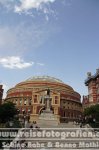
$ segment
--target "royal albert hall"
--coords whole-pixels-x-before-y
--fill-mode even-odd
[[[45,99],[47,92],[46,94],[47,89],[50,89],[51,106],[50,110],[51,109],[58,119],[59,123],[62,122],[66,122],[69,120],[76,120],[81,116],[82,112],[82,105],[80,100],[81,98],[80,94],[74,91],[74,89],[70,86],[66,84],[62,81],[53,77],[47,76],[35,76],[30,78],[25,81],[19,83],[14,87],[10,89],[7,91],[7,95],[5,101],[5,102],[9,101],[15,103],[16,107],[19,112],[20,119],[23,119],[24,117],[30,121],[31,122],[36,121],[37,123],[40,114],[45,108]]]

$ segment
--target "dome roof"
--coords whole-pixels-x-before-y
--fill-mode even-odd
[[[63,83],[63,81],[54,77],[46,76],[34,76],[30,78],[25,81],[41,81],[54,82]]]
[[[73,88],[67,84],[66,84],[61,80],[54,77],[46,76],[34,76],[30,78],[17,84],[18,85],[14,85],[16,86],[8,90],[8,93],[11,93],[9,92],[13,93],[17,91],[19,92],[20,91],[25,91],[26,93],[26,89],[28,92],[28,90],[30,91],[36,88],[39,89],[44,89],[44,90],[48,88],[51,89],[55,90],[54,89],[60,92],[63,92],[69,94],[74,95],[79,97],[80,96],[79,93],[75,92]]]

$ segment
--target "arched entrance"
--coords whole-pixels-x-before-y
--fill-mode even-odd
[[[44,109],[45,111],[45,106],[43,107],[39,110],[39,116],[43,111]],[[54,113],[54,110],[52,106],[51,106],[50,110]]]
[[[42,107],[39,111],[39,116],[43,111],[44,109],[45,111],[45,107]]]

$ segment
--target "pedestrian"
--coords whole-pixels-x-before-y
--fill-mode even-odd
[[[81,129],[83,125],[81,121],[80,126]]]
[[[30,128],[33,128],[33,125],[30,125]]]

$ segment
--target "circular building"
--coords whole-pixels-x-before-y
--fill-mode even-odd
[[[38,121],[39,116],[45,108],[45,104],[46,102],[45,100],[47,93],[46,93],[49,88],[50,90],[51,108],[50,108],[55,116],[57,117],[59,123],[62,122],[67,122],[67,120],[76,120],[81,116],[82,112],[82,105],[80,99],[81,98],[80,94],[74,91],[72,87],[66,84],[62,81],[53,77],[47,76],[34,76],[36,77],[32,77],[18,84],[14,87],[8,90],[7,92],[7,96],[5,100],[5,101],[9,101],[14,102],[19,112],[20,118],[21,119],[28,119],[32,122],[35,121],[39,122]]]

